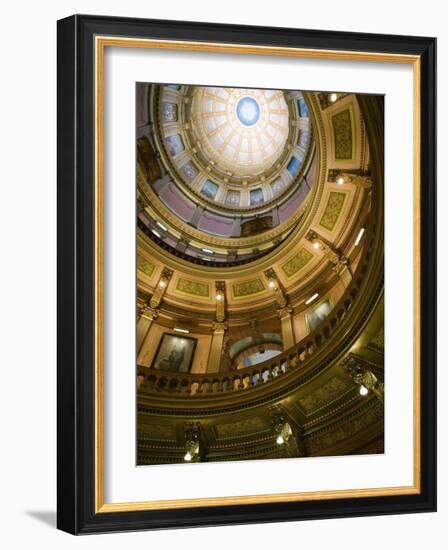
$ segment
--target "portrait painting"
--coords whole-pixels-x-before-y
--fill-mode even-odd
[[[164,333],[161,338],[158,350],[153,361],[152,368],[174,373],[189,373],[196,346],[197,340],[193,338],[174,335],[168,333]]]
[[[332,309],[332,306],[330,300],[326,299],[311,310],[306,316],[307,321],[310,331],[313,331],[321,322],[327,318]]]

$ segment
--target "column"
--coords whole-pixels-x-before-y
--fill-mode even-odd
[[[241,217],[235,217],[234,219],[234,223],[233,223],[231,236],[234,237],[239,237],[241,233]]]
[[[152,322],[156,319],[158,315],[158,310],[149,309],[139,318],[137,325],[137,340],[136,344],[137,358],[137,364],[141,364],[147,351],[148,345],[151,346],[149,335]]]
[[[204,211],[204,207],[197,205],[192,217],[189,221],[188,223],[193,226],[196,227]]]
[[[225,323],[214,323],[213,328],[213,333],[211,346],[208,361],[207,369],[207,373],[212,372],[219,372],[224,339],[225,331]]]
[[[138,354],[149,330],[150,326],[153,320],[149,318],[142,315],[137,323],[136,338],[136,350]]]
[[[338,274],[345,289],[346,288],[348,287],[352,279],[352,274],[348,266],[346,264],[343,269]]]
[[[139,320],[137,322],[137,354],[139,353],[147,336],[152,323],[157,317],[158,313],[156,309],[148,308],[143,310]]]
[[[291,313],[285,308],[284,310],[280,310],[279,313],[281,324],[283,347],[284,351],[290,348],[295,345],[294,333],[293,332],[292,317]]]
[[[273,221],[273,226],[275,227],[280,224],[279,211],[278,206],[275,206],[272,210],[271,212]]]

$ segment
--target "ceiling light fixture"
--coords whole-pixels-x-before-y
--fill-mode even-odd
[[[284,439],[282,435],[279,435],[276,440],[276,442],[278,445],[282,445],[284,443]]]
[[[203,248],[201,250],[206,253],[211,254],[213,254],[213,251],[209,249]]]
[[[355,242],[355,246],[359,246],[358,245],[365,231],[365,228],[362,228],[358,234],[358,235]]]
[[[338,96],[337,93],[331,93],[329,97],[330,101],[333,103],[337,100]]]
[[[188,334],[190,331],[189,330],[176,327],[175,326],[174,331],[179,333]]]
[[[151,229],[152,233],[158,237],[159,238],[161,238],[161,236],[159,232],[154,229]]]
[[[319,295],[320,294],[316,293],[312,295],[309,299],[305,301],[306,306],[307,305],[314,301]]]
[[[163,280],[162,279],[159,283],[159,287],[162,288],[164,288],[166,286],[166,282]]]
[[[216,297],[217,301],[221,301],[223,298],[222,293],[221,295],[220,293],[216,295]]]
[[[159,227],[164,231],[167,231],[167,229],[163,224],[158,221],[156,222]]]
[[[315,249],[319,249],[320,247],[320,245],[318,241],[314,241],[313,244],[313,248]]]
[[[343,176],[341,176],[337,178],[336,183],[339,185],[343,185],[345,181]]]
[[[275,281],[271,279],[268,284],[270,288],[274,288],[276,286]]]
[[[190,462],[192,459],[192,454],[189,452],[187,452],[184,456],[184,460],[188,462]]]

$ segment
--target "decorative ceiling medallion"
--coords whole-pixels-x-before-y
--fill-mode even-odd
[[[236,109],[238,118],[241,123],[245,126],[251,126],[255,125],[258,121],[260,117],[260,108],[258,103],[252,96],[248,96],[243,98],[238,101]]]

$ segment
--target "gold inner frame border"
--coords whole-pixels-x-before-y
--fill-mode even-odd
[[[121,512],[214,506],[307,501],[417,494],[421,493],[421,478],[420,369],[420,260],[421,235],[420,202],[420,175],[421,153],[420,133],[421,119],[420,107],[421,63],[420,56],[399,54],[299,48],[185,41],[96,36],[94,44],[95,74],[95,285],[95,456],[94,464],[95,488],[95,513]],[[413,227],[414,249],[413,282],[414,313],[413,416],[413,485],[406,486],[286,493],[152,501],[109,503],[104,502],[104,287],[104,137],[104,56],[106,47],[138,48],[217,53],[226,53],[336,60],[382,62],[408,64],[413,65]]]

